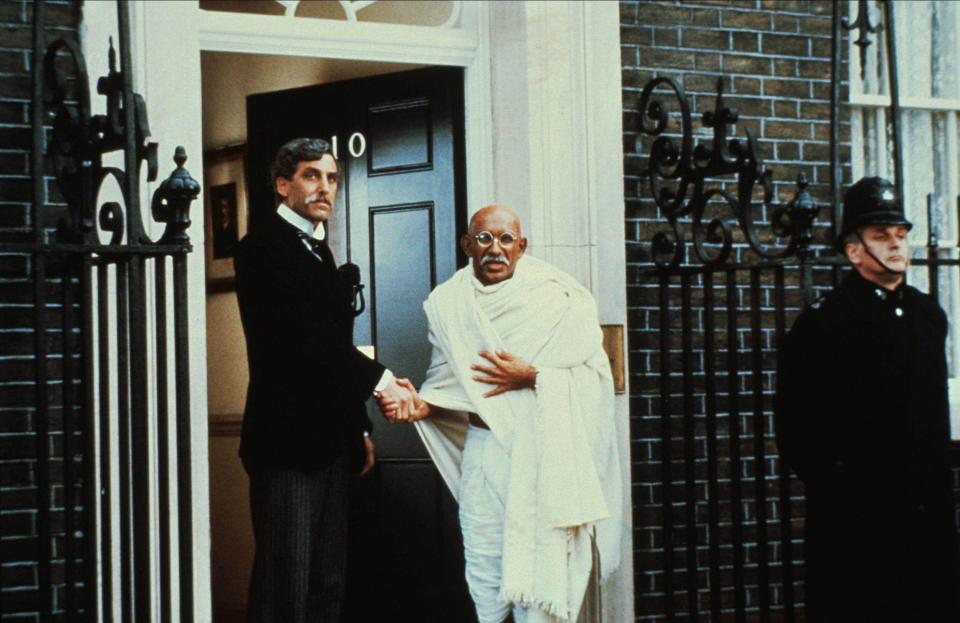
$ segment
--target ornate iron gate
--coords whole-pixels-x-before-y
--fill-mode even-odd
[[[22,242],[3,242],[0,255],[27,258],[33,282],[35,397],[33,416],[36,450],[35,462],[38,611],[41,620],[101,620],[144,621],[177,619],[172,609],[178,602],[180,621],[194,620],[187,276],[189,206],[201,189],[182,166],[187,159],[182,147],[176,149],[175,169],[153,194],[149,214],[166,228],[157,241],[148,237],[141,214],[141,168],[146,165],[146,179],[153,182],[157,175],[157,146],[150,138],[145,101],[132,88],[128,3],[117,2],[120,69],[111,40],[109,51],[110,72],[98,81],[97,93],[106,97],[106,115],[92,115],[85,60],[76,43],[61,38],[45,45],[45,2],[33,2],[32,101],[32,185],[31,236]],[[123,200],[99,203],[103,185],[110,180],[118,185]],[[47,171],[54,177],[67,209],[58,209],[47,192]],[[104,155],[122,152],[122,168],[105,164]],[[47,225],[62,213],[54,231]]]
[[[803,485],[780,463],[773,437],[772,416],[773,371],[776,349],[794,315],[817,296],[817,291],[837,284],[844,261],[828,246],[814,246],[814,223],[819,211],[801,175],[793,200],[785,206],[772,203],[772,172],[765,168],[754,138],[729,139],[729,127],[737,122],[737,112],[723,105],[723,79],[718,80],[715,108],[702,114],[702,125],[712,130],[712,139],[695,144],[693,121],[686,95],[672,79],[656,76],[644,86],[638,108],[643,115],[639,132],[650,137],[646,173],[651,200],[670,226],[653,237],[650,248],[655,264],[644,276],[658,284],[652,323],[659,327],[651,367],[658,375],[656,389],[651,384],[652,412],[659,420],[659,453],[650,457],[646,466],[659,484],[641,516],[660,528],[663,572],[653,590],[664,595],[662,611],[667,620],[803,621],[802,543]],[[840,219],[839,113],[842,30],[860,29],[857,44],[863,52],[877,28],[870,21],[864,0],[853,23],[841,19],[842,2],[833,3],[831,130],[831,211],[825,218],[831,240]],[[931,292],[936,298],[940,273],[960,266],[939,247],[932,196],[928,198],[927,258],[914,258],[913,266],[926,266]],[[896,62],[888,63],[896,179],[903,198]],[[888,58],[895,59],[893,10],[884,2],[884,26]],[[724,211],[732,216],[707,216]]]

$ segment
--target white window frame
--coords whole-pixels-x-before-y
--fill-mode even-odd
[[[879,175],[893,179],[889,130],[884,133],[874,131],[865,135],[864,128],[871,124],[873,128],[887,127],[888,108],[891,104],[886,66],[886,34],[881,27],[877,32],[870,35],[871,44],[867,49],[867,72],[875,72],[879,66],[881,77],[876,93],[867,93],[867,86],[861,76],[860,49],[853,42],[860,33],[854,29],[848,38],[849,104],[851,127],[852,180],[868,175]],[[953,258],[960,243],[960,225],[956,207],[960,190],[960,99],[909,94],[904,93],[901,78],[899,103],[901,120],[910,113],[926,111],[932,115],[942,115],[946,122],[945,178],[946,196],[939,198],[938,210],[946,211],[947,227],[938,230],[939,248],[953,249]],[[955,273],[945,299],[941,288],[941,304],[947,311],[950,324],[947,347],[951,368],[948,379],[951,408],[951,430],[953,439],[960,439],[960,313],[960,279]],[[908,216],[924,235],[912,237],[913,257],[926,256],[927,208],[908,205]],[[898,51],[898,75],[903,76],[910,71],[911,55]],[[878,6],[868,2],[873,26],[884,21]],[[960,66],[960,46],[944,60],[948,67]],[[856,19],[859,4],[854,0],[848,0],[848,14],[850,23]],[[920,276],[925,267],[916,267],[911,273]],[[904,175],[909,177],[909,162],[904,162]],[[868,152],[875,158],[872,165],[865,160]],[[903,6],[902,0],[893,4]]]

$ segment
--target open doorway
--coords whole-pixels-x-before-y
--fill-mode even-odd
[[[273,209],[266,168],[277,146],[296,135],[336,137],[344,187],[328,226],[331,248],[339,264],[349,260],[359,265],[367,296],[367,312],[357,319],[355,343],[372,346],[381,361],[419,384],[426,367],[425,320],[419,305],[431,288],[456,270],[456,236],[465,223],[463,135],[463,78],[461,69],[425,68],[415,65],[212,52],[202,52],[204,169],[206,181],[207,327],[210,493],[213,610],[215,621],[245,621],[246,597],[253,551],[246,476],[237,455],[247,380],[246,353],[233,284],[229,245],[218,233],[241,237],[259,211]],[[411,427],[389,427],[373,412],[379,464],[373,475],[355,484],[351,576],[363,576],[362,599],[353,599],[348,580],[348,620],[379,620],[385,607],[392,616],[408,612],[430,621],[433,607],[448,620],[469,621],[469,600],[462,585],[462,555],[454,505]]]

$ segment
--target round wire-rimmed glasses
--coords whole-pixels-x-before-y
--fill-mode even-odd
[[[472,236],[480,248],[488,248],[493,244],[494,240],[498,241],[501,248],[506,249],[510,249],[518,239],[517,235],[509,231],[502,232],[498,237],[488,231],[482,231]]]

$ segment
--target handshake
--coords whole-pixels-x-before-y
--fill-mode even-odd
[[[429,415],[430,409],[429,404],[421,399],[412,383],[407,378],[399,378],[390,383],[379,395],[378,404],[381,411],[387,420],[394,423],[406,423],[413,422],[423,419]]]
[[[476,373],[471,380],[493,388],[483,394],[484,399],[510,391],[527,389],[532,391],[537,387],[538,370],[531,364],[520,357],[502,350],[491,352],[483,350],[477,355],[485,361],[469,366]],[[414,422],[430,416],[430,405],[420,397],[416,389],[408,379],[400,378],[392,381],[380,394],[378,398],[379,406],[386,420],[396,423]]]

